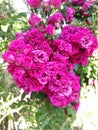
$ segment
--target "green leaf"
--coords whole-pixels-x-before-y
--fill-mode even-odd
[[[28,93],[23,92],[21,96],[21,100],[23,100],[27,94]]]
[[[21,16],[26,17],[27,16],[26,12],[22,12],[18,14],[19,19]]]
[[[41,127],[41,130],[47,130],[47,127],[49,127],[49,119],[50,118],[46,119],[43,123]]]
[[[32,92],[30,98],[32,99],[36,99],[38,95],[38,93],[34,92]]]
[[[46,95],[44,93],[40,92],[38,94],[38,98],[39,98],[41,102],[46,98]]]

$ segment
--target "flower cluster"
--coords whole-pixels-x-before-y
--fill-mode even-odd
[[[60,34],[60,38],[70,44],[71,44],[72,48],[72,52],[69,58],[69,61],[74,64],[80,64],[84,66],[85,65],[87,65],[88,61],[88,59],[91,55],[93,52],[98,46],[96,38],[92,32],[93,31],[91,31],[88,29],[83,27],[69,26],[65,26],[62,31],[61,36]]]
[[[54,6],[55,8],[59,8],[60,6],[63,1],[61,0],[42,0],[43,5],[46,5],[47,2],[49,6]],[[29,5],[33,8],[35,9],[36,8],[40,7],[41,3],[40,0],[26,0]]]
[[[14,80],[18,87],[24,89],[25,92],[40,92],[40,91],[46,94],[50,100],[52,104],[59,107],[63,107],[68,105],[69,103],[74,101],[78,99],[79,95],[80,84],[79,83],[79,77],[76,76],[73,71],[74,67],[73,65],[75,64],[79,64],[86,65],[88,60],[88,58],[96,47],[96,40],[91,31],[85,28],[72,26],[65,26],[61,34],[59,39],[55,39],[52,41],[45,38],[45,34],[37,29],[38,28],[33,28],[29,30],[28,31],[17,35],[15,40],[13,40],[9,46],[8,51],[3,54],[4,61],[9,63],[8,68],[8,72],[12,75]]]
[[[92,7],[94,4],[94,0],[69,0],[69,1],[73,6],[76,10],[75,12],[77,12],[73,15],[76,15],[76,18],[80,18],[80,16],[82,20],[83,19],[89,26],[90,22],[88,18],[89,17],[93,14],[91,13],[92,11],[91,12]],[[77,11],[77,7],[79,7],[78,9]],[[71,23],[73,21],[72,19]],[[69,12],[69,14],[70,14],[70,13]],[[80,14],[80,15],[79,16],[79,14]],[[73,18],[73,17],[72,16],[72,18]]]
[[[88,1],[84,0],[41,0],[43,1],[37,0],[26,0],[27,2],[30,6],[32,10],[37,10],[38,8],[42,11],[41,14],[41,15],[45,14],[46,15],[47,13],[51,15],[53,15],[49,20],[50,22],[52,19],[52,22],[55,21],[56,17],[58,17],[58,22],[60,19],[60,23],[61,22],[65,20],[66,23],[71,24],[69,23],[73,22],[74,18],[80,18],[81,16],[82,21],[84,18],[84,20],[87,24],[90,23],[88,17],[92,16],[91,15],[91,11],[90,10],[94,4],[94,1],[92,0]],[[34,25],[36,23],[36,26],[41,20],[41,19],[33,13],[30,18],[29,20],[29,24],[31,25]],[[62,13],[64,15],[62,19],[61,17]],[[60,12],[58,12],[59,10],[60,8]],[[32,22],[33,19],[34,21],[33,20],[34,24]],[[53,10],[55,9],[56,11]],[[40,15],[40,10],[39,13]],[[45,12],[46,10],[46,14]],[[35,20],[36,22],[34,22]],[[53,14],[54,12],[54,15]]]
[[[94,1],[88,1],[84,3],[81,10],[83,16],[86,17],[90,16],[90,11],[88,11],[90,8],[94,3]]]
[[[45,18],[44,13],[42,8],[41,12],[42,10],[42,16],[38,17],[34,12],[32,13],[28,22],[30,24],[31,28],[25,32],[21,33],[17,33],[16,36],[15,40],[12,41],[9,46],[8,49],[3,55],[4,62],[8,62],[8,71],[12,76],[14,81],[18,87],[28,93],[31,92],[41,92],[45,94],[50,101],[52,105],[59,107],[64,107],[72,103],[74,104],[79,98],[80,85],[79,81],[79,77],[75,74],[74,69],[74,65],[76,64],[87,65],[89,56],[93,53],[94,50],[98,47],[96,38],[90,30],[86,28],[68,25],[65,26],[65,22],[67,21],[68,23],[72,22],[75,12],[74,8],[69,7],[66,12],[66,16],[64,17],[60,11],[58,11]],[[46,4],[44,0],[43,0],[41,4],[40,0],[27,0],[27,1],[32,8],[37,8],[41,6],[46,6],[47,9],[47,2]],[[66,2],[62,0],[49,0],[49,5],[51,5],[58,9],[60,7],[61,3],[62,3]],[[85,1],[81,1],[83,2],[78,4],[81,4]],[[58,34],[58,30],[60,31]]]
[[[65,18],[67,23],[71,23],[73,21],[75,13],[75,9],[71,7],[67,7],[66,14]]]

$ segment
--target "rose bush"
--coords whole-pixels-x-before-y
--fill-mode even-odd
[[[38,95],[34,98],[37,100],[37,96],[41,101],[41,97],[37,94],[41,94],[44,99],[41,106],[37,114],[39,113],[40,109],[44,109],[43,102],[45,105],[45,109],[49,107],[48,111],[54,108],[54,112],[58,107],[58,112],[62,109],[68,117],[70,114],[65,112],[67,107],[69,109],[74,107],[76,110],[79,103],[80,83],[80,78],[75,73],[75,66],[78,65],[84,66],[88,64],[89,57],[92,55],[93,51],[98,48],[98,43],[96,38],[93,33],[89,28],[81,26],[73,25],[74,19],[78,19],[81,13],[81,24],[85,19],[86,15],[85,14],[87,10],[88,12],[90,8],[95,2],[88,2],[75,0],[71,1],[57,0],[59,1],[52,0],[44,1],[46,0],[39,1],[39,0],[35,2],[34,0],[27,0],[27,3],[30,5],[32,13],[28,21],[31,27],[26,32],[17,33],[15,38],[10,44],[7,51],[3,55],[4,62],[8,62],[8,68],[7,66],[8,71],[12,76],[14,81],[19,88],[24,90],[24,92],[28,93],[32,93],[31,98],[34,94]],[[49,122],[51,125],[51,119],[49,119],[46,126],[50,129]],[[90,11],[87,18],[91,15]],[[68,127],[64,124],[64,128]],[[45,117],[47,118],[48,114]],[[53,126],[56,128],[56,125]],[[43,126],[42,123],[42,121],[41,126]]]

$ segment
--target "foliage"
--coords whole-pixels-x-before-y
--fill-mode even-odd
[[[98,88],[98,50],[96,50],[90,58],[89,61],[88,65],[82,68],[82,66],[78,66],[76,70],[77,75],[81,75],[80,76],[81,81],[80,79],[81,82],[81,98],[86,98],[88,93],[90,93],[88,92],[93,90],[96,94],[96,92]]]
[[[17,31],[17,32],[25,29],[28,28],[26,17],[27,14],[22,12],[17,14],[16,10],[12,7],[11,2],[7,0],[3,0],[5,1],[0,2],[0,7],[2,10],[0,12],[0,51],[2,51],[6,49],[7,49],[8,43],[15,37],[16,29]]]

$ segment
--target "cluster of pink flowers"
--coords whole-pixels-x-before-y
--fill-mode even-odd
[[[53,24],[56,20],[60,22],[57,23],[63,22],[61,21],[65,21],[67,24],[71,24],[69,23],[73,22],[75,16],[79,16],[79,18],[81,14],[82,19],[83,18],[85,18],[86,23],[88,24],[90,23],[88,19],[87,19],[91,14],[92,13],[88,10],[93,6],[94,2],[93,0],[88,1],[84,0],[41,0],[43,1],[37,0],[26,0],[27,2],[33,10],[39,8],[43,10],[42,14],[40,15],[45,14],[45,10],[47,15],[47,13],[53,16],[50,16],[50,17],[48,21],[49,22],[51,23],[52,20]],[[29,23],[31,26],[36,25],[37,25],[41,22],[42,19],[37,16],[33,13],[32,12],[30,19],[29,18]],[[52,8],[54,10],[55,8],[56,12],[51,14],[51,12]],[[61,10],[59,13],[59,8],[61,8]],[[67,5],[66,8],[67,9],[63,8],[66,6],[65,5]],[[78,10],[77,7],[77,6],[79,6]],[[58,23],[57,26],[59,26]],[[80,13],[80,15],[79,14],[77,13]],[[69,5],[70,3],[70,7]],[[57,18],[58,16],[58,20]],[[39,12],[40,14],[40,11]],[[35,21],[37,22],[34,22]]]
[[[8,67],[8,71],[12,76],[17,86],[22,89],[26,92],[42,92],[46,94],[50,100],[52,104],[58,107],[63,107],[76,100],[78,100],[79,96],[80,85],[79,82],[79,77],[77,77],[73,71],[74,67],[74,64],[79,64],[86,65],[88,60],[88,58],[96,47],[96,40],[94,36],[91,31],[85,28],[72,26],[65,26],[63,29],[59,39],[55,39],[52,41],[45,38],[45,34],[37,29],[38,28],[33,28],[23,33],[17,34],[16,39],[12,41],[10,45],[9,46],[8,51],[3,54],[4,61],[9,63]]]
[[[88,61],[88,59],[91,55],[93,52],[98,46],[96,38],[92,32],[93,31],[91,31],[88,29],[83,27],[69,26],[65,26],[63,29],[61,34],[60,37],[62,39],[68,43],[71,44],[72,48],[72,53],[70,54],[69,61],[70,62],[74,64],[80,64],[84,66],[85,65],[87,65]]]
[[[61,4],[63,1],[61,0],[42,0],[43,5],[45,5],[47,2],[49,6],[54,6],[55,8],[59,8]],[[29,5],[33,8],[39,8],[41,4],[40,0],[26,0]]]
[[[80,87],[79,78],[74,72],[74,65],[76,64],[87,65],[89,56],[91,56],[92,52],[98,47],[96,38],[90,30],[86,28],[67,25],[64,27],[62,26],[65,21],[65,19],[62,14],[62,13],[58,11],[53,14],[47,18],[46,18],[44,22],[42,16],[40,19],[36,14],[32,13],[29,20],[28,21],[31,26],[31,29],[30,29],[25,32],[21,33],[17,33],[16,36],[15,40],[12,41],[9,46],[8,49],[3,55],[4,62],[8,62],[8,71],[12,76],[14,81],[18,87],[28,93],[31,92],[42,92],[47,96],[50,101],[52,105],[59,107],[64,107],[78,100],[79,99],[79,95]],[[69,7],[66,13],[66,21],[71,22],[75,13],[75,11],[73,8]],[[40,0],[27,0],[31,7],[36,8],[38,8],[41,4]],[[56,7],[57,8],[59,8],[60,4],[66,1],[60,0],[49,0],[50,4]],[[59,28],[61,31],[59,35],[56,32]],[[67,15],[69,14],[70,16]]]
[[[88,1],[84,3],[81,10],[83,16],[86,17],[90,16],[91,12],[87,10],[91,9],[90,8],[94,3],[94,1]]]

